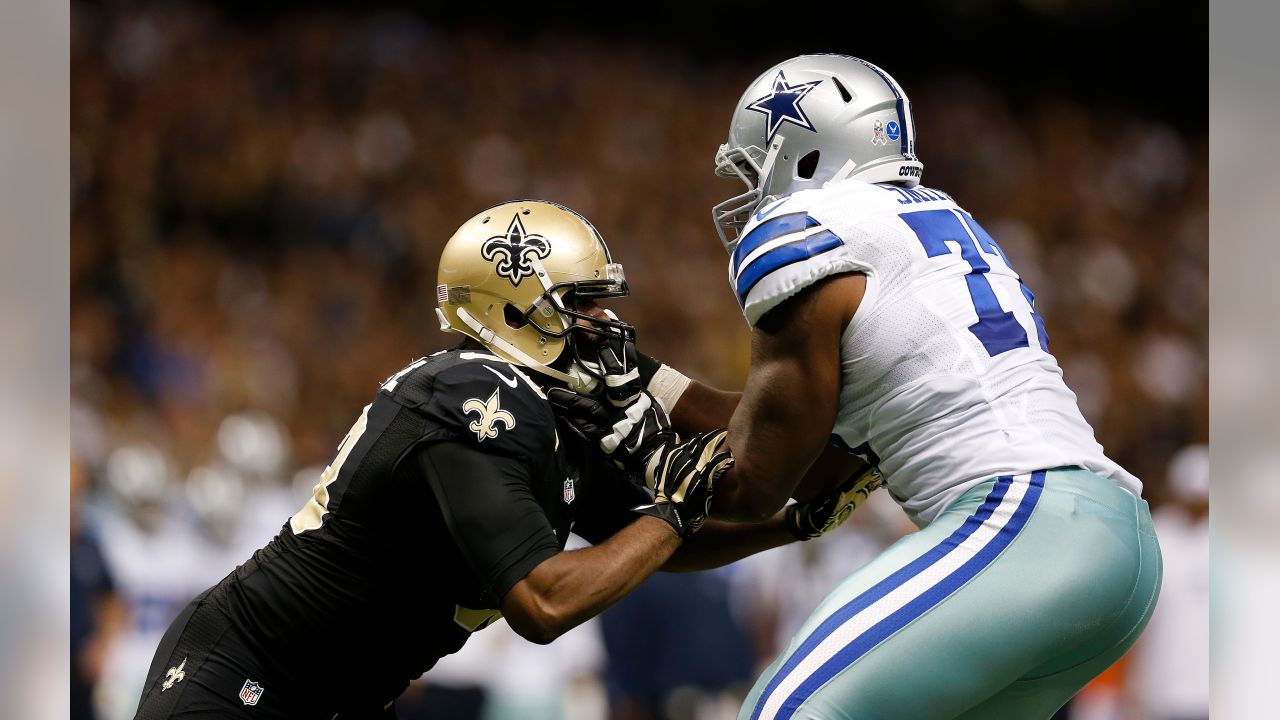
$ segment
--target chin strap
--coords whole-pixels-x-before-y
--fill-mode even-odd
[[[758,175],[757,186],[761,192],[762,197],[760,204],[756,207],[761,207],[767,202],[764,196],[765,191],[774,166],[781,153],[781,149],[786,139],[784,135],[778,134],[770,145],[765,157],[764,161],[758,170]]]
[[[456,314],[475,335],[476,339],[486,346],[499,350],[513,359],[519,364],[531,370],[559,380],[567,384],[570,390],[580,393],[593,393],[599,382],[574,362],[570,364],[568,372],[557,370],[537,361],[475,319],[465,308],[459,307]]]
[[[827,187],[846,179],[852,175],[858,166],[852,159],[848,159],[833,175],[830,179],[823,183],[822,187]]]

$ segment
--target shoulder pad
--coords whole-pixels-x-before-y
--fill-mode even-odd
[[[749,324],[754,326],[767,311],[821,278],[834,274],[863,268],[839,252],[845,242],[815,217],[811,210],[811,204],[822,191],[805,191],[768,206],[754,216],[744,229],[731,258],[729,271],[731,286]]]
[[[455,351],[420,360],[384,383],[382,391],[389,392],[398,403],[423,411],[429,422],[436,426],[435,433],[473,444],[485,451],[542,461],[553,453],[557,445],[554,416],[542,390],[518,368],[491,354],[471,351]]]
[[[429,418],[455,431],[459,439],[475,443],[479,448],[503,454],[542,460],[554,451],[556,445],[554,416],[543,392],[516,367],[486,352],[458,352],[458,361],[437,373],[431,398],[424,409]]]

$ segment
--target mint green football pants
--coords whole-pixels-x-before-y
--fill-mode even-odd
[[[792,642],[759,679],[739,712],[739,720],[943,720],[1035,720],[1048,718],[1090,680],[1115,662],[1135,641],[1153,612],[1161,580],[1161,559],[1147,504],[1102,477],[1076,467],[989,479],[968,491],[925,529],[904,538],[841,583],[811,615]]]

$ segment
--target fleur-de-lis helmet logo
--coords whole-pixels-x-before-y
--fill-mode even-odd
[[[499,432],[497,425],[501,424],[508,430],[513,429],[517,423],[513,414],[500,408],[499,388],[496,388],[485,402],[475,398],[466,400],[462,407],[464,414],[468,415],[474,413],[478,415],[477,419],[471,422],[468,427],[477,434],[477,441],[482,442],[488,438],[496,438]]]
[[[514,286],[518,286],[523,278],[534,275],[534,269],[530,261],[530,254],[542,259],[548,257],[551,251],[550,243],[544,236],[537,234],[527,234],[518,212],[513,218],[506,232],[487,238],[480,249],[485,260],[492,261],[498,257],[496,268],[498,274],[508,278]]]

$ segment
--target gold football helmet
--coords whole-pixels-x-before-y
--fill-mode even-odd
[[[634,340],[634,329],[625,323],[588,316],[575,309],[579,301],[628,295],[622,266],[614,262],[599,232],[584,217],[559,204],[543,200],[517,200],[490,207],[464,223],[446,244],[440,260],[437,289],[438,313],[442,330],[467,334],[505,360],[568,383],[573,388],[591,387],[594,373],[575,362],[577,332]]]

